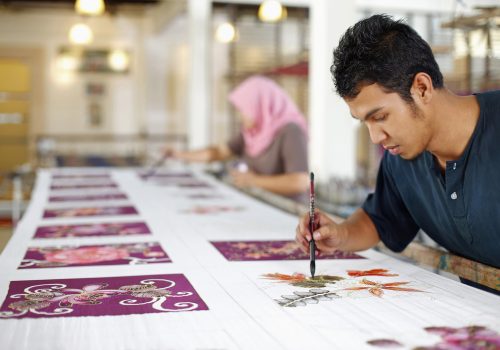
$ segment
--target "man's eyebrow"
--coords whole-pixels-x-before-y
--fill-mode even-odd
[[[355,116],[351,114],[351,117],[355,119],[357,119],[362,121],[366,121],[369,117],[384,108],[382,107],[378,107],[371,110],[367,113],[366,114],[363,118],[358,118]]]

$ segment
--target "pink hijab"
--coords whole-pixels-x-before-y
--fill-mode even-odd
[[[306,136],[308,135],[308,129],[305,119],[287,93],[272,80],[261,76],[253,76],[245,80],[232,91],[229,96],[229,101],[245,116],[254,120],[254,126],[250,129],[242,129],[242,133],[245,141],[245,149],[247,154],[253,157],[259,156],[268,148],[281,128],[290,123],[295,123],[301,128]]]

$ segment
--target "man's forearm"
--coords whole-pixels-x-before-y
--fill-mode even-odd
[[[338,248],[344,251],[362,251],[371,248],[377,244],[380,239],[376,227],[371,219],[362,208],[359,208],[348,218],[339,225],[342,233],[346,238],[343,244]]]

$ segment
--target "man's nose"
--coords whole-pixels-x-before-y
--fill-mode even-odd
[[[381,144],[386,138],[387,140],[387,134],[379,127],[368,124],[366,124],[368,128],[371,140],[374,144]]]

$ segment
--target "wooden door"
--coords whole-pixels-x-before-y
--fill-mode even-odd
[[[29,150],[30,115],[31,79],[30,67],[20,59],[0,58],[0,172],[7,172],[13,170],[17,167],[28,162],[30,157]]]

